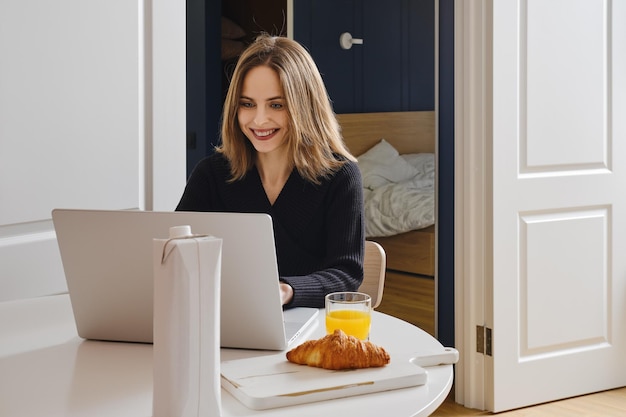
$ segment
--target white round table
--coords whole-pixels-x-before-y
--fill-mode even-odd
[[[125,343],[86,341],[77,336],[70,301],[67,295],[54,296],[0,303],[0,416],[33,416],[94,417],[98,416],[135,417],[152,416],[152,345]],[[453,365],[440,365],[427,368],[427,381],[425,385],[281,408],[258,411],[248,408],[222,389],[222,416],[335,416],[356,415],[360,417],[401,416],[428,416],[441,404],[451,389],[453,378]],[[375,311],[373,315],[371,341],[386,348],[392,358],[397,355],[415,357],[440,353],[445,349],[437,340],[422,330],[406,322]],[[226,360],[277,353],[227,349],[221,349],[221,359]],[[318,324],[307,337],[318,338],[324,335],[324,315],[320,313]]]

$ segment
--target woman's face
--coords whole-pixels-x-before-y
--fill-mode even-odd
[[[286,143],[289,116],[283,91],[277,73],[268,66],[258,66],[248,71],[244,78],[237,113],[238,121],[241,129],[258,153],[270,153],[281,149]]]

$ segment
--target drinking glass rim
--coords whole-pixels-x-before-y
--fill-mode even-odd
[[[371,296],[365,293],[356,291],[340,291],[327,294],[325,297],[326,301],[349,303],[358,303],[367,302],[367,301],[371,302]],[[350,296],[352,297],[350,299],[332,298],[337,295]]]

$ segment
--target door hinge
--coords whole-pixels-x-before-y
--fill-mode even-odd
[[[482,353],[489,356],[492,356],[492,329],[485,326],[476,325],[476,349],[478,353]]]

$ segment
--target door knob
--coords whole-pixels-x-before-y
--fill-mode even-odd
[[[346,50],[351,49],[352,45],[355,44],[363,44],[363,39],[353,38],[350,32],[345,32],[340,35],[340,37],[339,42],[342,49]]]

